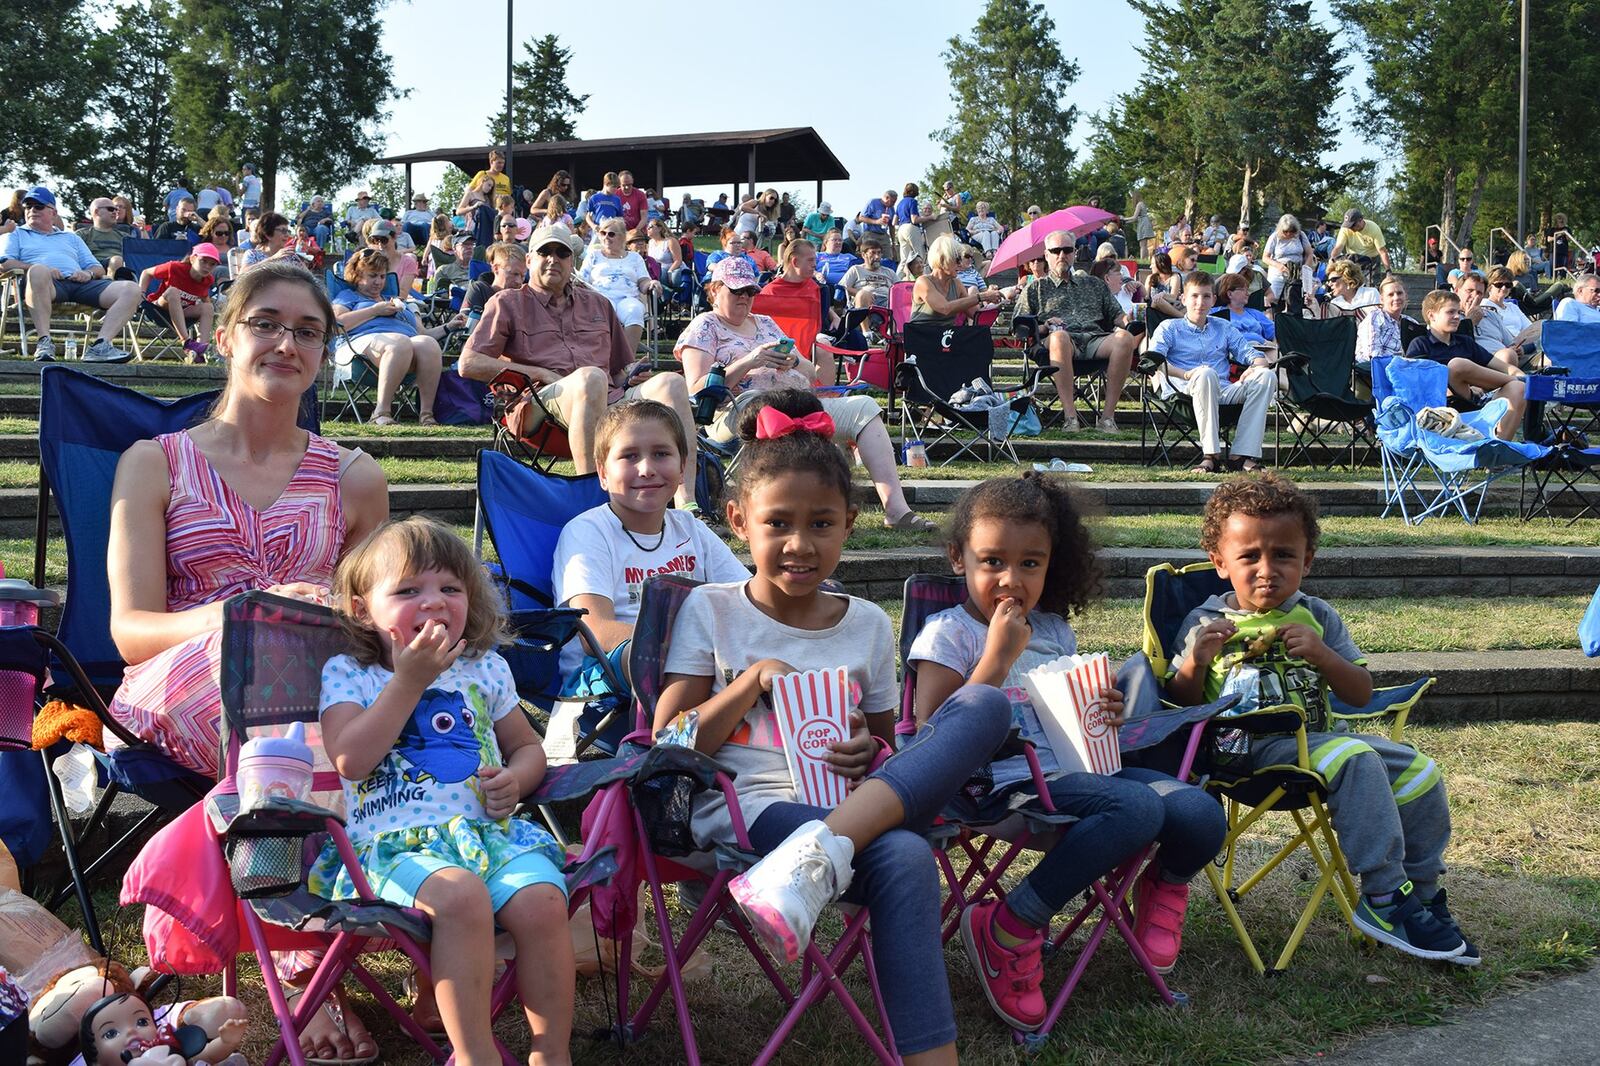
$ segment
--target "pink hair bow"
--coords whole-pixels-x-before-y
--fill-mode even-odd
[[[835,423],[825,411],[819,411],[794,419],[769,405],[761,409],[757,417],[756,440],[770,440],[801,431],[814,433],[829,440],[835,435]]]

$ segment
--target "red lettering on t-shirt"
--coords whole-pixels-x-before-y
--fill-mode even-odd
[[[629,586],[641,584],[650,577],[662,574],[684,573],[691,574],[697,570],[698,566],[697,554],[688,551],[675,557],[659,567],[651,568],[629,566],[624,568],[623,582]]]

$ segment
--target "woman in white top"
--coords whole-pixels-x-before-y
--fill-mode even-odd
[[[1262,250],[1262,260],[1268,271],[1269,294],[1266,301],[1269,309],[1282,297],[1285,285],[1299,277],[1304,265],[1314,261],[1314,251],[1298,220],[1293,214],[1282,215],[1273,234],[1268,239]]]
[[[1509,348],[1518,350],[1518,360],[1522,361],[1521,346],[1537,339],[1540,332],[1511,295],[1516,278],[1508,267],[1495,266],[1488,273],[1488,292],[1481,305],[1483,312],[1475,326],[1475,333],[1480,345],[1492,352]]]
[[[705,388],[712,368],[720,368],[734,402],[708,427],[707,434],[719,443],[735,440],[743,408],[760,392],[783,388],[814,389],[819,369],[793,342],[804,338],[787,338],[771,317],[750,311],[759,289],[755,269],[744,257],[729,257],[717,262],[705,290],[712,309],[694,318],[679,337],[673,354],[680,360],[692,395]],[[867,395],[821,396],[820,400],[835,426],[834,440],[842,446],[853,444],[874,483],[885,510],[884,523],[887,528],[930,532],[937,528],[933,522],[916,514],[907,503],[897,470],[895,448],[887,432],[877,400]]]
[[[648,235],[648,255],[660,265],[662,277],[666,279],[669,287],[675,290],[679,289],[686,272],[686,265],[683,260],[681,247],[677,239],[672,237],[664,221],[657,219],[649,222],[646,231]]]
[[[630,347],[636,348],[643,330],[648,295],[659,288],[659,283],[652,280],[642,257],[626,249],[626,228],[622,217],[604,220],[598,228],[598,254],[590,254],[578,272],[578,277],[610,301],[625,329]]]
[[[1002,235],[1002,228],[998,220],[990,212],[990,204],[985,201],[979,201],[975,206],[975,215],[965,223],[968,234],[992,258],[1001,241]]]
[[[1334,262],[1328,269],[1327,283],[1332,298],[1323,309],[1321,317],[1328,318],[1352,314],[1360,320],[1380,304],[1380,295],[1377,289],[1361,283],[1364,279],[1359,266],[1348,260]]]

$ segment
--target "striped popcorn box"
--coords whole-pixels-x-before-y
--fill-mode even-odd
[[[1086,656],[1065,656],[1040,665],[1024,675],[1023,682],[1061,769],[1113,775],[1122,768],[1117,729],[1106,722],[1099,693],[1113,685],[1114,679],[1108,655],[1102,653]]]
[[[799,799],[803,803],[826,808],[833,808],[844,799],[848,790],[848,783],[826,760],[830,743],[847,739],[849,735],[848,674],[844,667],[782,675],[773,680],[772,699],[788,764]]]

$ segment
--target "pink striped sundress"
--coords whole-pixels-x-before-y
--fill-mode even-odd
[[[338,446],[313,433],[300,465],[278,499],[263,511],[254,510],[224,481],[184,431],[155,438],[166,454],[171,492],[166,512],[167,606],[173,612],[223,600],[242,592],[298,580],[327,586],[344,544],[345,526],[340,498]],[[181,765],[210,777],[217,775],[220,739],[220,630],[189,639],[127,670],[109,709],[115,718]]]

